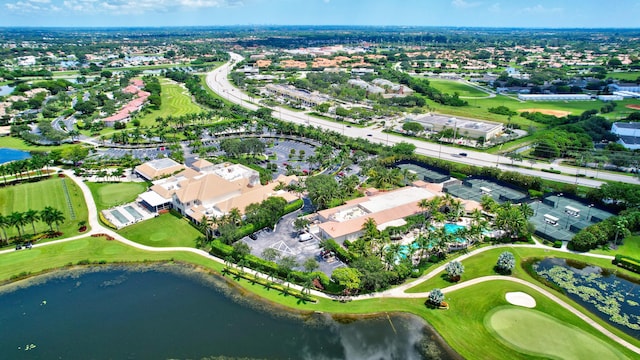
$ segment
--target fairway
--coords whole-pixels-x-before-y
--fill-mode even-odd
[[[135,201],[138,195],[146,190],[146,183],[133,182],[121,183],[93,183],[87,182],[86,184],[90,189],[95,200],[98,211],[106,209],[118,205]]]
[[[510,307],[500,307],[486,315],[485,322],[487,329],[507,345],[517,351],[532,355],[554,358],[579,360],[584,359],[623,359],[624,357],[613,348],[591,335],[578,328],[564,324],[555,318],[535,310]]]
[[[442,92],[451,94],[458,93],[460,97],[485,97],[489,96],[489,94],[473,87],[467,85],[458,81],[445,80],[439,79],[431,79],[430,77],[429,81],[432,86]]]
[[[159,117],[165,118],[168,116],[179,117],[187,114],[204,112],[204,110],[192,101],[191,96],[188,91],[183,86],[163,77],[160,82],[162,89],[161,96],[162,102],[159,110],[155,110],[140,118],[141,124],[145,126],[150,126],[155,125],[155,119]]]
[[[78,222],[87,220],[88,213],[82,192],[74,182],[67,178],[55,178],[32,183],[27,183],[0,188],[0,214],[6,216],[14,212],[24,212],[30,209],[40,211],[46,206],[50,206],[61,211],[65,217],[65,221],[59,225],[64,237],[78,235]],[[48,224],[41,222],[35,222],[35,228],[37,233],[49,230]],[[6,232],[9,237],[19,235],[15,227],[7,227]],[[24,225],[24,233],[29,236],[33,234],[33,229],[31,223]],[[68,204],[63,182],[66,186],[71,204],[71,209]],[[53,228],[57,229],[54,223]]]
[[[131,240],[141,244],[156,247],[195,247],[196,239],[204,235],[194,228],[189,222],[184,219],[180,219],[168,213],[124,228],[118,231],[121,235]]]

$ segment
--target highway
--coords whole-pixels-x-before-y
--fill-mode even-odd
[[[564,174],[556,174],[541,171],[541,169],[549,169],[552,165],[541,163],[532,164],[520,162],[515,162],[518,166],[511,166],[511,160],[503,156],[490,154],[471,150],[465,150],[440,144],[430,143],[383,132],[381,127],[371,127],[365,128],[351,127],[314,117],[305,112],[297,112],[281,107],[272,107],[272,116],[281,120],[298,124],[313,125],[321,128],[338,132],[351,137],[366,138],[370,141],[391,146],[399,142],[413,143],[416,147],[416,153],[428,156],[471,165],[495,167],[505,171],[516,171],[523,174],[534,176],[549,180],[592,187],[599,187],[603,182],[599,180],[610,180],[640,185],[640,178],[583,168],[578,169],[559,165],[553,165],[553,169],[562,171]],[[206,79],[207,85],[220,96],[232,102],[254,111],[261,107],[255,104],[257,98],[252,97],[236,88],[229,82],[228,75],[235,63],[243,60],[242,56],[236,53],[230,53],[231,60],[225,64],[208,73]],[[580,174],[586,174],[587,178],[567,174],[576,174],[576,170]],[[459,152],[465,152],[468,156],[459,156]],[[588,178],[597,176],[598,180]]]

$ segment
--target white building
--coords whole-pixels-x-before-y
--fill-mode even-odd
[[[432,114],[428,114],[423,116],[413,117],[409,117],[404,121],[411,122],[417,122],[424,126],[427,131],[440,132],[446,129],[453,129],[456,138],[464,136],[464,137],[476,139],[482,136],[485,141],[493,138],[502,133],[504,124],[464,118],[456,118]]]
[[[624,146],[625,148],[633,150],[640,149],[640,122],[615,122],[612,126],[611,132],[619,137],[618,143]]]
[[[518,99],[525,101],[588,101],[592,99],[590,95],[584,94],[519,94]]]

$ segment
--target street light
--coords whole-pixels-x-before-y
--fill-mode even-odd
[[[537,202],[536,208],[534,214],[534,216],[537,216],[537,213],[541,202],[539,199]]]
[[[554,207],[559,208],[560,200],[560,199],[563,195],[563,193],[560,193],[557,195],[558,199],[556,202],[556,206]]]

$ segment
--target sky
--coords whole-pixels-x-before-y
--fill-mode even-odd
[[[348,25],[494,27],[572,28],[640,28],[640,0],[427,0],[0,0],[0,27],[27,26],[31,27],[48,26],[60,27],[189,26],[257,25]]]

